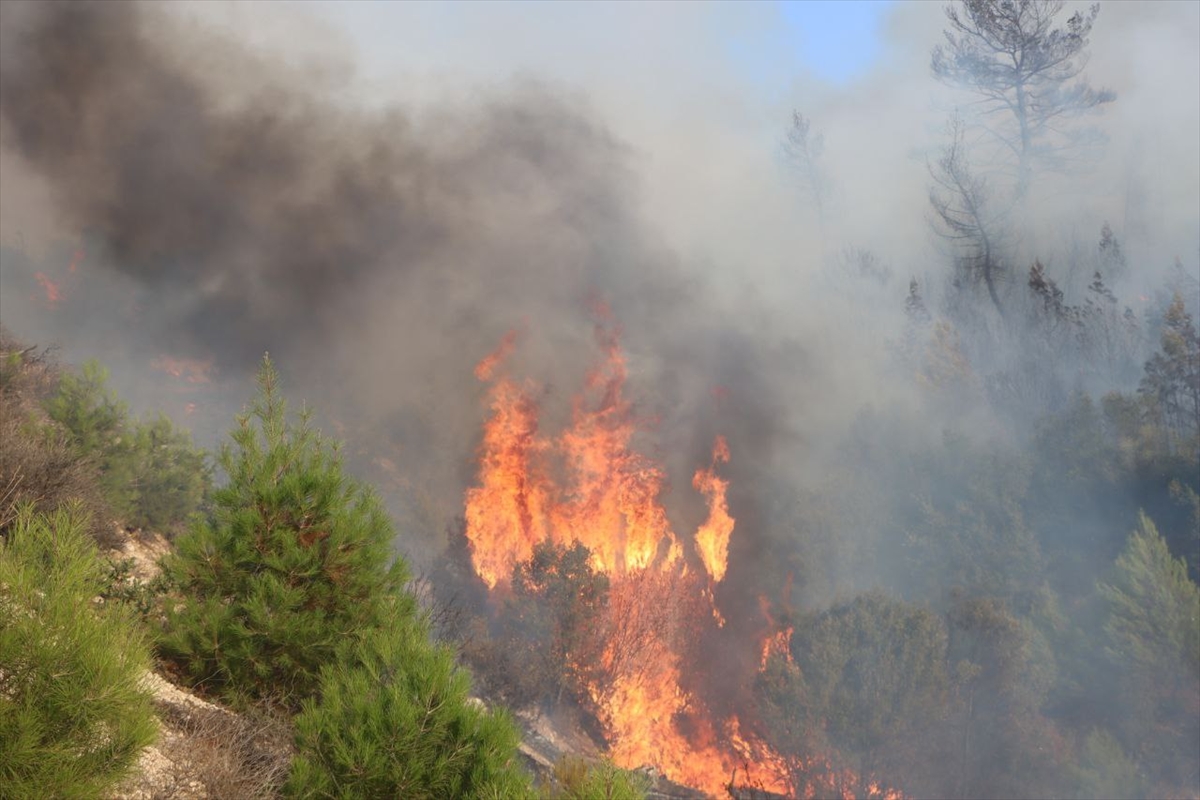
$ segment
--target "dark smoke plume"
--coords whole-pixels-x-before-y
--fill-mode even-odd
[[[715,430],[736,418],[729,435],[737,469],[769,469],[768,454],[777,443],[777,406],[759,347],[716,318],[698,285],[643,225],[627,150],[576,103],[539,84],[516,83],[468,105],[449,102],[432,113],[357,109],[333,86],[305,80],[305,73],[237,49],[159,8],[118,2],[4,5],[0,119],[4,145],[47,182],[65,235],[85,237],[94,269],[136,287],[135,314],[101,285],[74,300],[83,304],[67,323],[79,338],[94,337],[98,318],[124,314],[121,346],[214,360],[224,377],[245,375],[268,349],[309,398],[331,409],[377,451],[422,475],[419,488],[439,500],[428,526],[440,531],[474,477],[472,453],[483,411],[471,368],[511,328],[527,329],[516,366],[547,385],[548,404],[563,413],[595,352],[586,308],[589,297],[604,297],[622,326],[636,391],[644,397],[685,477],[706,458]],[[724,381],[734,411],[718,421],[711,389]]]
[[[532,279],[560,285],[606,284],[606,274],[647,255],[620,251],[637,233],[627,213],[620,149],[603,131],[547,92],[528,87],[478,109],[445,115],[434,130],[420,132],[398,112],[361,113],[339,106],[336,98],[315,96],[264,69],[243,87],[186,59],[169,21],[142,5],[66,3],[16,11],[0,80],[6,142],[51,181],[55,199],[68,224],[100,239],[107,264],[134,277],[174,311],[173,327],[231,361],[253,363],[267,346],[311,347],[374,309],[363,305],[373,289],[423,290],[423,302],[439,303],[448,313],[479,310],[471,302],[522,289],[540,291]]]

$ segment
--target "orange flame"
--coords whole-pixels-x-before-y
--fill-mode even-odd
[[[494,381],[490,393],[491,418],[486,426],[481,451],[480,485],[468,491],[466,499],[466,530],[476,571],[490,588],[508,580],[514,564],[529,558],[536,544],[549,539],[561,544],[582,543],[593,553],[593,568],[613,574],[655,565],[664,569],[681,561],[683,553],[658,499],[666,482],[662,468],[630,448],[635,428],[632,406],[622,394],[627,369],[614,332],[601,324],[596,333],[607,354],[603,363],[588,374],[586,391],[574,401],[572,426],[554,441],[538,436],[538,409],[531,384],[520,385],[508,377],[495,377],[500,364],[514,348],[515,334],[509,333],[498,348],[478,363],[475,372],[480,379]],[[560,484],[551,478],[551,463],[557,457],[568,479]]]
[[[547,538],[546,512],[550,487],[537,477],[532,462],[546,444],[537,438],[537,409],[531,398],[519,386],[507,379],[502,379],[493,387],[491,401],[492,417],[486,428],[482,446],[481,485],[468,491],[466,501],[466,530],[476,571],[490,589],[510,578],[514,563],[529,559],[535,545]],[[482,364],[476,371],[487,373]]]
[[[202,360],[185,358],[179,358],[163,355],[151,361],[151,367],[192,384],[205,384],[211,382],[211,374],[214,369],[214,363],[211,358]]]
[[[45,304],[51,310],[57,308],[64,296],[64,291],[73,281],[73,277],[84,257],[83,249],[76,249],[68,266],[66,279],[56,279],[41,271],[35,272],[34,277],[42,290]]]
[[[35,273],[35,278],[43,290],[47,306],[52,309],[56,307],[60,301],[62,296],[61,287],[58,282],[50,278],[45,274],[39,271]]]
[[[709,469],[698,469],[693,478],[693,487],[706,496],[709,509],[709,517],[696,533],[697,548],[706,569],[714,581],[721,582],[727,569],[728,546],[735,522],[728,512],[726,497],[729,482],[716,476],[715,470],[718,463],[726,463],[731,459],[725,437],[718,436],[714,445],[712,463]]]
[[[782,657],[788,665],[793,663],[791,652],[791,639],[794,629],[790,621],[792,612],[790,598],[794,574],[789,572],[786,580],[781,603],[782,614],[778,617],[772,610],[772,606],[766,595],[758,595],[759,609],[768,624],[761,643],[760,669],[765,670],[771,655],[776,654]]]

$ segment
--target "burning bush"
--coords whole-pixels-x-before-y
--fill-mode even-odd
[[[524,666],[536,671],[544,698],[560,703],[566,694],[577,700],[586,700],[588,686],[596,681],[604,644],[600,622],[607,606],[609,586],[608,578],[592,569],[590,551],[578,542],[569,547],[544,541],[536,546],[530,559],[514,566],[512,578],[512,597],[508,618],[522,649],[534,658]]]

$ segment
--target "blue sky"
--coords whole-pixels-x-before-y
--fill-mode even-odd
[[[880,54],[880,30],[882,18],[892,4],[892,0],[778,0],[790,39],[795,41],[800,62],[820,77],[834,83],[846,83],[868,69]]]
[[[882,34],[884,17],[896,4],[896,0],[772,0],[771,3],[754,4],[757,11],[768,11],[762,16],[770,20],[769,26],[727,31],[725,45],[731,67],[770,95],[786,93],[792,80],[804,74],[836,87],[844,86],[867,73],[883,54]]]
[[[803,72],[834,85],[845,85],[869,70],[881,54],[882,20],[897,0],[770,0],[756,3],[725,2],[707,6],[725,28],[717,33],[734,68],[763,88],[777,86]],[[448,3],[347,3],[340,0],[320,0],[319,5],[351,30],[368,54],[383,55],[396,46],[397,31],[412,30],[400,20],[416,21],[425,34],[442,41],[405,42],[405,50],[428,45],[435,52],[495,20],[522,21],[526,24],[506,28],[506,35],[521,34],[534,37],[532,49],[554,54],[554,35],[566,30],[581,8],[579,35],[588,36],[587,23],[623,15],[631,9],[623,3],[549,4],[535,2],[487,3],[468,2]],[[621,24],[599,30],[610,35],[602,47],[620,49],[629,43],[612,39],[613,33],[621,31]],[[631,16],[653,20],[661,9],[651,3]],[[583,40],[561,43],[566,50],[558,54],[565,61]],[[484,36],[485,49],[493,53],[504,52],[505,40],[489,44]],[[538,26],[544,26],[546,40],[537,40]],[[750,22],[746,27],[738,24],[739,18]]]

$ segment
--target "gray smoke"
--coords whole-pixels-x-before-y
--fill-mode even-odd
[[[364,109],[347,102],[334,86],[210,36],[149,5],[106,2],[4,6],[0,109],[4,146],[46,182],[61,230],[85,238],[88,250],[86,289],[74,289],[55,335],[94,341],[102,328],[116,361],[128,350],[210,360],[244,398],[247,376],[268,349],[304,398],[315,399],[371,447],[366,459],[383,455],[421,477],[401,479],[435,508],[420,524],[438,532],[473,478],[472,453],[483,411],[471,368],[512,327],[528,331],[513,368],[546,383],[551,426],[594,356],[588,298],[604,298],[622,327],[646,416],[659,416],[683,476],[705,461],[717,426],[711,390],[718,382],[733,387],[737,424],[728,434],[742,468],[765,463],[779,429],[764,352],[717,317],[698,284],[643,224],[627,151],[579,104],[536,82],[514,82],[468,104],[449,104],[416,118],[401,108]]]

